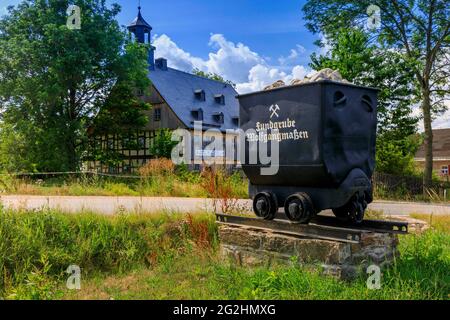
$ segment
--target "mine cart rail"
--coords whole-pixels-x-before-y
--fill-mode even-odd
[[[326,216],[317,216],[310,222],[319,225],[346,228],[355,228],[360,230],[365,231],[380,233],[403,234],[408,234],[408,223],[399,221],[372,220],[364,220],[361,224],[357,225],[350,225],[350,226],[346,223],[341,221],[334,217]]]
[[[408,224],[403,222],[365,220],[360,226],[353,225],[349,226],[344,224],[335,218],[318,216],[308,225],[293,223],[286,220],[273,220],[269,221],[258,218],[220,214],[216,214],[216,219],[219,224],[244,227],[267,230],[281,234],[292,235],[302,237],[351,243],[359,243],[361,238],[361,234],[365,232],[390,233],[393,234],[408,234]]]

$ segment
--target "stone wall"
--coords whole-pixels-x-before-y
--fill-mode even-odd
[[[359,273],[364,272],[369,265],[374,264],[382,268],[392,263],[397,254],[398,236],[389,234],[369,233],[362,233],[361,241],[357,244],[315,239],[303,238],[295,236],[279,234],[268,230],[247,227],[224,225],[219,225],[220,253],[222,258],[240,266],[270,266],[276,264],[305,265],[319,266],[324,273],[343,279],[350,279],[356,277]]]

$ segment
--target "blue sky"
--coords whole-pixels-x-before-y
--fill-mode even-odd
[[[318,49],[313,43],[319,37],[307,31],[302,20],[301,8],[306,1],[232,0],[190,0],[168,0],[164,1],[150,0],[141,0],[143,17],[153,26],[154,43],[157,48],[156,57],[165,56],[170,66],[187,71],[197,68],[207,71],[218,73],[238,84],[239,91],[244,92],[258,89],[278,79],[289,81],[295,78],[302,77],[309,72],[308,66],[310,53]],[[115,2],[121,5],[122,11],[118,17],[120,25],[126,25],[134,19],[137,13],[138,0],[108,0],[109,4]],[[21,0],[0,0],[0,14],[5,12],[7,6],[17,4]]]
[[[301,13],[301,8],[305,2],[304,0],[272,1],[268,0],[167,0],[141,0],[142,11],[145,18],[154,28],[154,32],[158,34],[167,34],[181,47],[194,55],[206,58],[209,51],[208,44],[210,34],[223,33],[228,40],[235,42],[242,42],[263,56],[272,57],[277,57],[285,54],[298,43],[309,49],[315,49],[313,44],[315,37],[308,32],[304,26]],[[118,18],[119,22],[124,25],[133,20],[137,12],[138,0],[108,0],[109,3],[119,3],[123,9]],[[0,0],[0,10],[20,2],[19,0]],[[305,57],[302,62],[308,62]]]
[[[326,49],[317,48],[314,43],[320,35],[313,35],[305,28],[301,10],[306,0],[286,0],[280,1],[262,0],[141,0],[142,13],[147,22],[153,26],[154,44],[157,48],[155,56],[168,58],[168,66],[189,72],[194,68],[216,73],[236,83],[238,91],[242,93],[258,90],[271,83],[280,79],[288,83],[295,78],[302,78],[311,71],[308,66],[312,52],[325,53]],[[126,25],[136,17],[138,0],[107,0],[109,4],[115,2],[121,4],[122,10],[117,19],[121,25]],[[450,127],[450,111],[435,121],[435,127]],[[21,0],[0,0],[0,15],[5,13],[7,5],[16,5]]]
[[[182,48],[194,55],[206,58],[209,51],[208,45],[210,34],[222,34],[229,40],[236,43],[241,42],[248,46],[254,51],[265,57],[276,58],[283,55],[289,54],[289,50],[300,44],[308,49],[314,49],[313,43],[316,37],[310,34],[305,28],[301,13],[301,8],[305,1],[241,0],[193,0],[189,1],[183,0],[168,0],[164,1],[148,0],[142,0],[142,11],[145,18],[153,27],[155,33],[168,35]],[[120,23],[125,24],[133,19],[136,14],[137,1],[121,1],[115,1],[122,5],[123,10],[119,17]],[[307,63],[307,57],[300,62]]]

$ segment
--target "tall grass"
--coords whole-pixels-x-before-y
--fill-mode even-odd
[[[169,257],[178,255],[198,244],[204,249],[213,246],[216,240],[215,231],[211,226],[214,220],[207,215],[187,218],[176,214],[144,215],[120,215],[113,217],[107,217],[91,214],[69,215],[54,211],[13,212],[0,209],[0,296],[23,298],[43,298],[54,297],[45,289],[50,282],[66,278],[65,271],[71,264],[81,266],[84,275],[122,273],[137,267],[150,267]],[[36,295],[40,290],[43,296]]]
[[[430,245],[447,251],[449,245],[431,231],[422,237],[404,237],[401,242],[401,256],[390,269],[385,270],[382,275],[381,290],[372,290],[367,287],[365,274],[353,282],[345,282],[329,277],[324,277],[320,272],[320,267],[279,266],[256,268],[238,267],[224,263],[216,257],[206,256],[198,251],[171,259],[166,259],[150,271],[144,269],[134,273],[130,273],[123,277],[98,278],[85,284],[84,289],[77,293],[67,292],[65,298],[102,299],[193,299],[263,299],[274,300],[281,299],[294,300],[311,299],[348,299],[352,300],[373,299],[450,299],[448,272],[449,258],[443,253],[429,252],[426,247]]]
[[[210,177],[199,172],[188,171],[185,166],[171,167],[166,164],[156,165],[152,162],[141,169],[141,175],[134,178],[108,177],[88,176],[51,178],[43,180],[20,179],[9,176],[0,176],[0,193],[9,194],[38,195],[77,196],[141,196],[214,198],[215,194],[211,194],[204,187]],[[229,196],[235,198],[248,198],[248,182],[238,173],[229,175],[220,173],[223,185],[230,186]]]
[[[120,215],[109,217],[86,213],[73,215],[52,211],[13,212],[0,208],[0,298],[19,299],[96,298],[189,299],[427,299],[450,299],[450,231],[447,227],[450,218],[437,219],[433,227],[421,235],[412,235],[401,237],[400,256],[392,267],[383,272],[382,290],[368,290],[364,276],[354,282],[349,283],[322,276],[318,268],[277,266],[253,269],[238,267],[220,261],[217,255],[217,229],[213,215],[201,214],[193,216],[165,213],[154,215]],[[75,264],[82,268],[82,291],[74,293],[65,289],[65,282],[68,276],[65,272],[68,266]]]

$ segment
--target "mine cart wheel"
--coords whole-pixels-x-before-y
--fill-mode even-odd
[[[343,221],[348,222],[359,224],[363,221],[366,210],[368,206],[365,194],[359,195],[355,194],[350,200],[347,204],[342,207],[333,209],[332,211],[337,218]]]
[[[253,209],[255,213],[258,217],[263,218],[266,220],[273,220],[278,210],[278,206],[276,196],[271,193],[267,192],[263,192],[256,195],[253,201]]]
[[[313,217],[315,213],[313,206],[313,203],[310,197],[305,193],[299,193],[289,196],[285,203],[284,207],[286,215],[291,221],[298,222],[304,224],[308,224]]]

